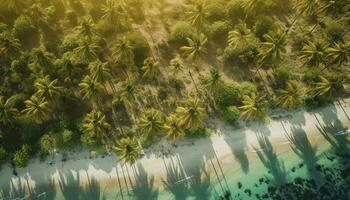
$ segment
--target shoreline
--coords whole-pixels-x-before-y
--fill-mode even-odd
[[[136,183],[140,176],[153,180],[153,185],[160,191],[164,191],[164,186],[163,182],[166,178],[167,168],[177,168],[182,169],[184,173],[182,177],[190,177],[192,169],[203,169],[208,171],[212,171],[210,164],[211,159],[214,163],[216,154],[224,170],[228,168],[238,168],[234,170],[242,170],[243,174],[247,174],[258,152],[263,150],[257,137],[259,134],[267,137],[277,155],[288,148],[290,152],[290,143],[286,137],[285,131],[290,132],[295,129],[299,129],[305,131],[308,139],[312,145],[318,144],[318,140],[322,137],[316,127],[317,121],[313,114],[301,109],[290,114],[291,117],[272,120],[266,123],[254,122],[250,126],[237,129],[215,119],[216,128],[210,138],[188,139],[179,142],[176,149],[163,140],[150,149],[146,149],[144,157],[135,163],[134,167],[124,167],[122,168],[115,155],[110,155],[103,158],[99,158],[89,159],[89,151],[81,151],[68,154],[68,160],[64,162],[60,162],[60,156],[55,156],[55,161],[53,165],[47,165],[48,161],[40,163],[39,159],[33,159],[29,162],[28,167],[17,169],[18,177],[12,176],[12,170],[7,164],[2,166],[0,173],[0,188],[7,190],[11,187],[21,185],[26,192],[34,191],[39,185],[46,184],[52,180],[55,185],[59,187],[63,184],[67,184],[74,180],[76,182],[81,185],[85,185],[92,181],[97,181],[104,190],[108,187],[113,187],[114,190],[118,190],[119,181],[124,191],[131,189],[130,182]],[[346,116],[338,105],[336,106],[331,104],[319,109],[313,111],[319,119],[320,123],[324,124],[326,122],[330,124],[340,123],[349,128],[350,123]],[[162,146],[170,150],[172,154],[164,159],[156,156],[153,151]],[[346,112],[350,114],[350,99],[345,99],[347,104],[345,107]],[[281,124],[284,124],[285,130]]]

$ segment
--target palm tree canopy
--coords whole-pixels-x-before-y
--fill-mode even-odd
[[[272,62],[280,61],[278,60],[281,58],[281,54],[286,52],[286,48],[287,42],[286,34],[280,29],[278,29],[278,31],[272,34],[265,34],[264,36],[265,42],[262,42],[262,51],[260,52],[261,60],[263,62],[270,58]]]
[[[46,120],[48,118],[49,112],[49,105],[48,101],[46,101],[45,97],[43,97],[37,94],[33,94],[30,99],[24,102],[26,107],[22,112],[27,114],[30,118],[39,123]]]
[[[186,13],[188,20],[189,21],[191,25],[195,26],[198,30],[202,29],[205,24],[207,23],[207,19],[206,19],[208,15],[209,14],[208,9],[207,1],[203,0],[195,0],[190,4],[186,6]]]
[[[152,108],[153,109],[146,110],[141,116],[139,120],[139,127],[141,132],[149,136],[152,136],[158,134],[161,130],[164,121],[163,118],[163,114],[159,111],[156,110]]]
[[[309,66],[313,66],[318,67],[323,61],[325,53],[327,46],[324,42],[320,41],[316,41],[316,42],[309,41],[308,43],[304,45],[301,51],[301,59],[304,59]]]
[[[5,31],[0,34],[0,55],[2,55],[10,58],[14,58],[20,51],[21,45],[18,39],[17,39],[9,32]]]
[[[285,88],[283,89],[277,90],[278,97],[276,98],[278,104],[285,108],[290,109],[302,104],[303,92],[301,88],[301,86],[299,82],[295,80],[289,80],[287,83]]]
[[[81,22],[79,26],[77,27],[78,33],[81,36],[86,37],[89,41],[96,33],[96,31],[94,27],[95,26],[91,18],[84,18]]]
[[[90,133],[96,135],[98,139],[105,143],[105,145],[108,141],[107,140],[107,134],[110,127],[110,125],[107,121],[106,117],[102,112],[95,110],[93,110],[85,116],[84,121],[83,119],[82,130],[86,133]]]
[[[139,92],[137,87],[136,86],[136,85],[132,79],[128,79],[120,83],[119,92],[119,96],[120,96],[122,100],[130,102],[130,101],[134,101],[136,100],[136,96],[138,92]]]
[[[142,76],[149,79],[153,79],[160,74],[159,63],[152,58],[149,57],[144,60],[143,65],[141,69],[143,72]]]
[[[245,95],[243,97],[243,102],[242,100],[243,105],[240,107],[239,108],[241,111],[241,116],[246,119],[256,119],[261,118],[265,116],[267,102],[263,96],[259,96],[254,93],[250,95],[251,96]]]
[[[206,117],[206,112],[202,101],[198,99],[189,99],[183,103],[183,105],[176,108],[176,115],[180,121],[179,120],[179,124],[185,128],[197,128],[203,125],[203,123]]]
[[[111,76],[110,68],[107,62],[101,62],[100,60],[96,60],[95,62],[90,63],[88,67],[92,76],[92,78],[99,82],[103,84],[104,83],[108,80]]]
[[[119,140],[116,146],[116,147],[113,148],[114,152],[118,155],[123,162],[131,164],[134,164],[141,155],[141,148],[136,138],[132,138],[128,137],[127,138],[123,138]]]
[[[79,85],[80,89],[80,91],[83,95],[83,97],[84,99],[96,97],[100,94],[103,89],[102,85],[95,79],[88,75],[87,74]]]
[[[319,8],[319,0],[295,0],[295,8],[299,14],[311,15],[316,13]]]
[[[323,96],[327,98],[331,98],[334,96],[332,95],[338,94],[346,90],[346,84],[347,78],[342,76],[340,78],[340,76],[329,78],[327,78],[321,75],[320,77],[319,75],[319,81],[316,82],[314,87],[313,90],[316,96],[317,95]]]
[[[121,62],[125,64],[128,64],[134,60],[134,49],[129,40],[124,36],[122,39],[117,40],[117,41],[114,47],[113,45],[112,51],[112,55],[117,62]]]
[[[102,11],[103,15],[102,18],[107,20],[108,22],[112,24],[116,22],[119,23],[123,20],[120,19],[125,19],[124,15],[125,15],[123,7],[123,2],[114,0],[107,0],[105,4],[102,5]]]
[[[185,134],[183,128],[180,124],[180,122],[176,115],[175,114],[171,114],[166,118],[166,122],[163,127],[164,130],[167,138],[173,143],[177,142],[175,141],[183,138]]]
[[[201,78],[201,82],[205,88],[212,92],[214,92],[223,82],[221,78],[221,74],[219,73],[218,69],[212,67],[208,76]]]
[[[207,52],[207,50],[205,46],[207,42],[207,37],[203,34],[199,34],[201,35],[194,36],[191,38],[187,38],[188,46],[184,46],[180,48],[180,49],[189,60],[195,61],[204,57]]]
[[[233,47],[236,48],[242,48],[246,46],[249,42],[253,40],[253,37],[249,28],[247,28],[246,23],[245,23],[241,21],[240,23],[235,26],[234,30],[230,31],[228,34],[228,44]]]
[[[184,65],[183,61],[182,60],[179,56],[176,56],[176,57],[170,60],[170,66],[168,67],[172,68],[173,74],[175,75],[182,71],[183,71]]]
[[[15,119],[18,115],[19,117],[19,112],[17,108],[15,108],[15,106],[16,96],[12,96],[6,100],[5,99],[3,96],[0,96],[0,120],[2,124],[4,124],[11,123],[13,119]]]
[[[345,63],[349,62],[350,58],[350,41],[348,41],[344,43],[339,42],[334,45],[333,47],[329,47],[326,49],[326,53],[327,53],[329,58],[331,58],[332,62],[333,63],[338,64],[336,65],[340,66]]]
[[[85,39],[85,40],[82,41],[79,46],[74,49],[73,52],[75,56],[75,62],[80,63],[89,63],[94,61],[98,59],[98,52],[100,48],[99,46],[95,44],[90,42]]]
[[[63,92],[63,87],[58,86],[58,79],[56,79],[52,81],[50,80],[49,76],[45,76],[45,77],[37,79],[34,85],[37,90],[37,93],[42,96],[46,98],[53,98],[58,96],[62,94]]]

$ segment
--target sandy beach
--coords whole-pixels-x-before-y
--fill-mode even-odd
[[[350,122],[339,105],[333,104],[311,112],[301,109],[292,113],[286,112],[273,116],[281,119],[269,119],[267,123],[253,122],[247,127],[235,128],[217,120],[213,121],[214,126],[212,137],[200,139],[187,139],[178,143],[178,147],[173,147],[165,141],[158,143],[150,149],[146,149],[144,157],[133,166],[124,166],[117,162],[117,157],[113,154],[91,159],[88,151],[84,150],[68,153],[68,161],[61,162],[62,155],[57,155],[53,158],[49,157],[45,162],[41,162],[37,159],[32,159],[26,168],[17,169],[18,177],[14,176],[9,164],[3,165],[0,172],[0,188],[7,192],[11,187],[23,186],[21,190],[28,192],[35,191],[37,186],[51,182],[60,188],[64,184],[69,184],[73,180],[82,186],[93,181],[98,182],[103,190],[122,187],[125,192],[131,191],[131,184],[137,184],[139,177],[143,177],[156,188],[160,191],[164,190],[164,182],[176,182],[176,180],[166,179],[170,169],[183,169],[183,174],[179,175],[184,178],[196,175],[196,169],[212,172],[212,162],[217,164],[216,155],[223,170],[227,169],[240,171],[244,175],[250,170],[256,161],[257,153],[265,151],[265,148],[273,148],[277,155],[290,150],[291,141],[286,135],[299,131],[304,131],[311,145],[320,145],[324,140],[317,126],[323,125],[338,126],[349,128]],[[346,112],[350,114],[350,99],[346,99],[342,104]],[[160,150],[167,153],[166,157],[160,154]],[[264,146],[261,142],[269,144]]]

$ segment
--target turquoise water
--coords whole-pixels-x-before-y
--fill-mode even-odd
[[[309,141],[304,132],[296,130],[289,138],[290,144],[275,145],[270,144],[268,137],[262,135],[258,136],[259,144],[259,149],[265,149],[264,151],[250,152],[243,153],[247,157],[247,161],[243,158],[233,161],[228,158],[222,158],[220,161],[216,159],[215,154],[205,156],[212,161],[205,166],[202,157],[192,161],[198,165],[187,168],[186,163],[181,163],[181,154],[177,159],[173,159],[173,163],[166,164],[167,172],[167,176],[163,178],[163,182],[162,186],[158,188],[154,186],[154,177],[150,176],[138,166],[134,167],[138,169],[131,173],[135,173],[135,179],[130,180],[126,179],[120,179],[119,181],[128,183],[128,189],[123,188],[121,193],[118,184],[118,180],[113,180],[115,184],[109,184],[103,187],[95,180],[90,180],[88,185],[84,186],[80,185],[78,180],[68,178],[67,182],[56,187],[51,183],[37,187],[31,191],[26,193],[32,194],[25,199],[67,200],[134,199],[146,200],[150,199],[195,199],[206,200],[217,199],[227,191],[230,191],[234,199],[257,199],[256,194],[262,194],[267,191],[269,185],[282,185],[292,181],[295,177],[311,178],[317,181],[322,178],[320,172],[314,169],[315,165],[332,166],[336,166],[339,158],[334,155],[339,151],[349,151],[348,139],[344,136],[336,136],[332,133],[345,128],[338,124],[339,126],[322,127],[325,134],[320,136],[316,141]],[[15,197],[23,196],[24,191],[13,191],[11,196]],[[189,180],[177,183],[175,182],[187,176],[192,176]],[[258,180],[268,181],[270,184],[260,184]],[[335,161],[329,159],[330,156],[335,156]],[[182,167],[178,167],[179,162]],[[6,196],[9,195],[4,191]]]

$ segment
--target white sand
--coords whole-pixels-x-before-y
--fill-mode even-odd
[[[162,187],[162,177],[166,177],[166,172],[165,163],[168,167],[172,162],[176,163],[180,160],[184,168],[187,169],[200,164],[202,160],[206,160],[207,165],[209,159],[214,159],[213,154],[214,150],[222,163],[223,167],[228,167],[234,165],[239,167],[243,158],[239,157],[244,153],[248,157],[258,151],[263,151],[259,147],[257,139],[257,133],[259,133],[267,135],[274,149],[278,151],[278,147],[289,146],[289,142],[286,137],[281,122],[283,122],[288,133],[292,127],[301,127],[307,134],[307,136],[311,143],[315,144],[320,136],[319,132],[316,127],[317,121],[313,114],[309,113],[304,110],[299,110],[280,120],[272,120],[267,123],[254,123],[249,127],[236,129],[221,122],[215,121],[216,127],[215,132],[210,138],[193,140],[187,139],[178,143],[179,147],[175,148],[168,144],[164,141],[145,151],[146,155],[136,163],[137,172],[144,169],[148,176],[154,176],[155,180],[154,184]],[[11,187],[11,181],[15,186],[20,182],[24,188],[32,188],[39,184],[45,184],[50,180],[66,182],[68,178],[72,176],[76,178],[79,176],[81,184],[86,183],[88,177],[96,179],[100,183],[102,188],[108,187],[113,184],[116,189],[118,173],[122,186],[126,182],[121,178],[123,174],[127,175],[127,171],[122,169],[121,164],[117,162],[115,155],[111,155],[104,158],[89,159],[89,152],[85,151],[77,153],[69,153],[67,162],[60,162],[61,156],[56,156],[52,166],[47,163],[50,161],[40,162],[36,159],[31,160],[28,166],[21,169],[17,169],[18,177],[12,176],[12,169],[8,166],[3,166],[0,172],[0,188],[7,189]],[[349,121],[339,106],[330,105],[314,112],[323,124],[325,120],[333,124],[339,121],[347,127],[350,125]],[[161,144],[173,154],[165,158],[158,157],[156,152],[161,148]],[[348,114],[350,114],[350,98],[343,104]],[[131,178],[133,180],[133,169],[129,167]],[[190,144],[194,141],[194,145]]]

